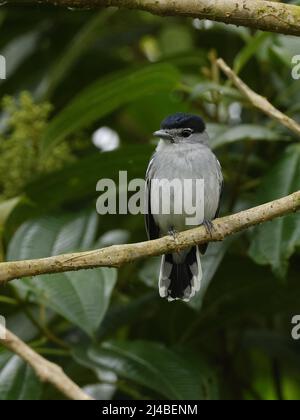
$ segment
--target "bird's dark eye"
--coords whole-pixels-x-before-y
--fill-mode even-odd
[[[182,136],[185,138],[191,137],[189,136],[192,134],[192,130],[188,129],[182,131]]]

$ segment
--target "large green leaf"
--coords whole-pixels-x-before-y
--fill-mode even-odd
[[[26,33],[28,34],[23,34],[19,37],[15,38],[12,42],[10,42],[2,52],[3,56],[6,58],[7,66],[7,74],[11,77],[12,75],[18,68],[27,57],[34,53],[38,39],[40,35],[40,29]]]
[[[218,92],[223,98],[228,97],[237,101],[242,101],[243,98],[237,89],[224,85],[219,84],[214,82],[209,82],[204,79],[199,83],[194,86],[191,91],[191,95],[190,96],[192,100],[198,99],[206,101],[211,102],[211,92]]]
[[[105,178],[114,179],[118,184],[119,171],[128,171],[128,179],[144,178],[149,158],[154,150],[154,146],[148,145],[126,145],[117,150],[111,152],[101,153],[96,152],[92,155],[81,159],[77,162],[66,167],[56,172],[40,177],[35,181],[28,185],[25,192],[26,196],[14,209],[10,215],[5,226],[7,235],[10,236],[12,231],[23,222],[30,218],[36,217],[59,208],[64,204],[68,204],[89,199],[96,201],[99,194],[96,191],[96,185],[99,179]]]
[[[42,387],[41,383],[38,379],[31,367],[26,364],[17,356],[11,356],[6,352],[1,354],[0,355],[0,400],[38,400],[41,394]]]
[[[212,124],[208,124],[208,132],[211,138],[211,146],[215,149],[224,145],[239,141],[249,140],[270,141],[287,141],[287,136],[273,129],[263,126],[251,124],[241,124],[232,128],[228,128],[228,126]]]
[[[49,307],[82,329],[91,336],[96,332],[107,310],[111,293],[115,284],[117,274],[115,269],[100,268],[93,270],[42,276],[30,279],[25,279],[13,284],[23,293],[33,292],[35,299]],[[86,212],[75,217],[64,216],[60,217],[46,217],[23,224],[16,233],[9,245],[8,254],[8,260],[15,260],[45,257],[82,249],[91,249],[97,228],[97,217],[95,213]]]
[[[253,348],[261,350],[263,353],[268,355],[268,357],[279,360],[280,362],[288,365],[294,370],[300,371],[300,345],[299,341],[291,340],[290,335],[283,335],[279,333],[273,331],[265,330],[251,330],[245,332],[242,342],[244,348]]]
[[[236,73],[240,73],[240,72],[251,58],[258,52],[261,47],[265,42],[267,40],[272,36],[272,34],[265,32],[257,32],[250,41],[248,40],[245,46],[236,56],[234,62],[234,70]]]
[[[168,92],[174,89],[179,79],[179,73],[173,66],[166,64],[159,64],[149,66],[140,70],[132,70],[115,74],[111,76],[101,79],[94,83],[82,92],[57,116],[53,120],[50,124],[45,134],[43,142],[45,151],[62,140],[65,136],[85,127],[117,109],[122,105],[127,104],[147,95],[163,91]]]
[[[115,13],[115,9],[107,9],[93,16],[80,30],[72,39],[61,57],[56,61],[55,61],[53,66],[49,73],[41,84],[45,92],[43,92],[45,97],[50,97],[53,92],[63,79],[67,77],[71,69],[75,64],[81,55],[85,53],[90,46],[99,36],[105,26],[105,24],[110,16]]]
[[[194,340],[199,339],[207,334],[211,335],[213,331],[217,332],[226,326],[228,331],[241,324],[242,320],[257,319],[263,319],[280,314],[286,314],[291,320],[291,314],[298,313],[300,295],[299,278],[297,267],[295,272],[291,272],[289,278],[290,284],[288,288],[280,282],[274,281],[274,276],[267,268],[258,265],[248,258],[240,256],[228,254],[222,264],[222,269],[218,270],[213,281],[208,289],[203,307],[198,316],[191,324],[192,328],[188,327],[188,337]],[[197,324],[193,327],[193,323]]]
[[[209,244],[209,246],[205,256],[201,257],[201,261],[203,273],[201,288],[194,298],[190,302],[190,306],[198,310],[202,309],[203,302],[206,292],[218,269],[231,243],[235,239],[231,236],[222,242],[214,243]]]
[[[12,211],[17,205],[21,199],[18,197],[12,199],[0,202],[0,234],[2,230],[2,227]]]
[[[300,214],[299,213],[276,219],[270,223],[266,223],[255,229],[249,253],[252,259],[259,264],[265,265],[270,264],[275,274],[281,277],[285,276],[287,272],[289,259],[293,254],[298,246],[300,246]],[[300,145],[295,145],[288,148],[278,163],[271,170],[265,178],[257,195],[258,201],[261,203],[271,201],[275,199],[283,197],[298,190],[300,185]]]
[[[158,291],[154,292],[151,292],[135,298],[128,302],[115,305],[110,307],[103,321],[97,334],[97,338],[100,340],[104,337],[116,332],[126,325],[127,326],[131,325],[135,325],[140,322],[141,312],[144,316],[152,312],[157,306],[160,302],[160,299],[158,295]]]
[[[115,341],[113,342],[106,342],[99,346],[94,346],[86,350],[78,349],[74,351],[74,356],[79,362],[91,367],[103,369],[112,371],[122,378],[132,381],[137,384],[150,389],[162,397],[173,400],[193,400],[214,399],[216,396],[216,386],[214,374],[209,370],[207,365],[201,358],[199,354],[196,355],[188,352],[187,350],[183,353],[169,349],[162,345],[155,342],[147,341]]]

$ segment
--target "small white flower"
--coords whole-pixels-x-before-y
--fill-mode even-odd
[[[118,133],[110,128],[105,126],[100,128],[93,133],[92,140],[93,144],[99,149],[104,152],[114,150],[118,148],[120,144],[120,139]]]

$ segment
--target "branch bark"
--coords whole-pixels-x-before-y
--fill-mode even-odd
[[[261,0],[9,0],[5,3],[12,4],[20,3],[23,4],[29,3],[44,4],[52,4],[58,6],[63,6],[73,8],[82,8],[95,9],[105,7],[113,6],[121,8],[144,10],[157,15],[164,16],[186,16],[203,19],[208,19],[221,22],[249,27],[266,31],[300,36],[300,7],[295,5],[286,4],[278,2]]]
[[[264,97],[260,95],[255,92],[240,79],[231,68],[227,65],[223,59],[218,59],[217,63],[220,68],[239,90],[250,102],[253,106],[257,108],[270,117],[278,121],[299,136],[300,136],[300,125],[294,120],[290,118],[286,115],[277,109]]]
[[[201,244],[213,241],[220,241],[224,239],[228,236],[264,222],[270,221],[276,218],[300,210],[300,190],[288,196],[223,218],[216,219],[213,223],[214,228],[211,236],[202,226],[194,229],[179,233],[175,240],[170,235],[156,240],[132,244],[118,245],[92,251],[56,256],[40,259],[0,263],[0,284],[10,280],[31,276],[87,269],[104,266],[109,267],[118,267],[127,263],[130,263],[141,258],[159,255],[178,251],[197,244]]]
[[[47,382],[51,384],[69,399],[76,400],[94,400],[90,396],[85,393],[65,374],[60,366],[50,362],[37,353],[11,332],[3,327],[1,327],[1,337],[5,336],[5,339],[0,339],[0,343],[9,350],[18,355],[32,367],[42,382]]]

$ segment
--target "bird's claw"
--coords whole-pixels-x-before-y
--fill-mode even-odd
[[[203,225],[207,233],[212,237],[212,233],[214,229],[214,226],[211,220],[206,219],[203,221]]]
[[[172,236],[172,237],[176,244],[178,243],[177,235],[177,231],[172,227],[168,232],[169,235]],[[180,249],[177,249],[176,253],[180,253]]]
[[[176,231],[173,227],[169,229],[168,234],[173,237],[174,241],[178,240],[177,239],[177,233]]]

